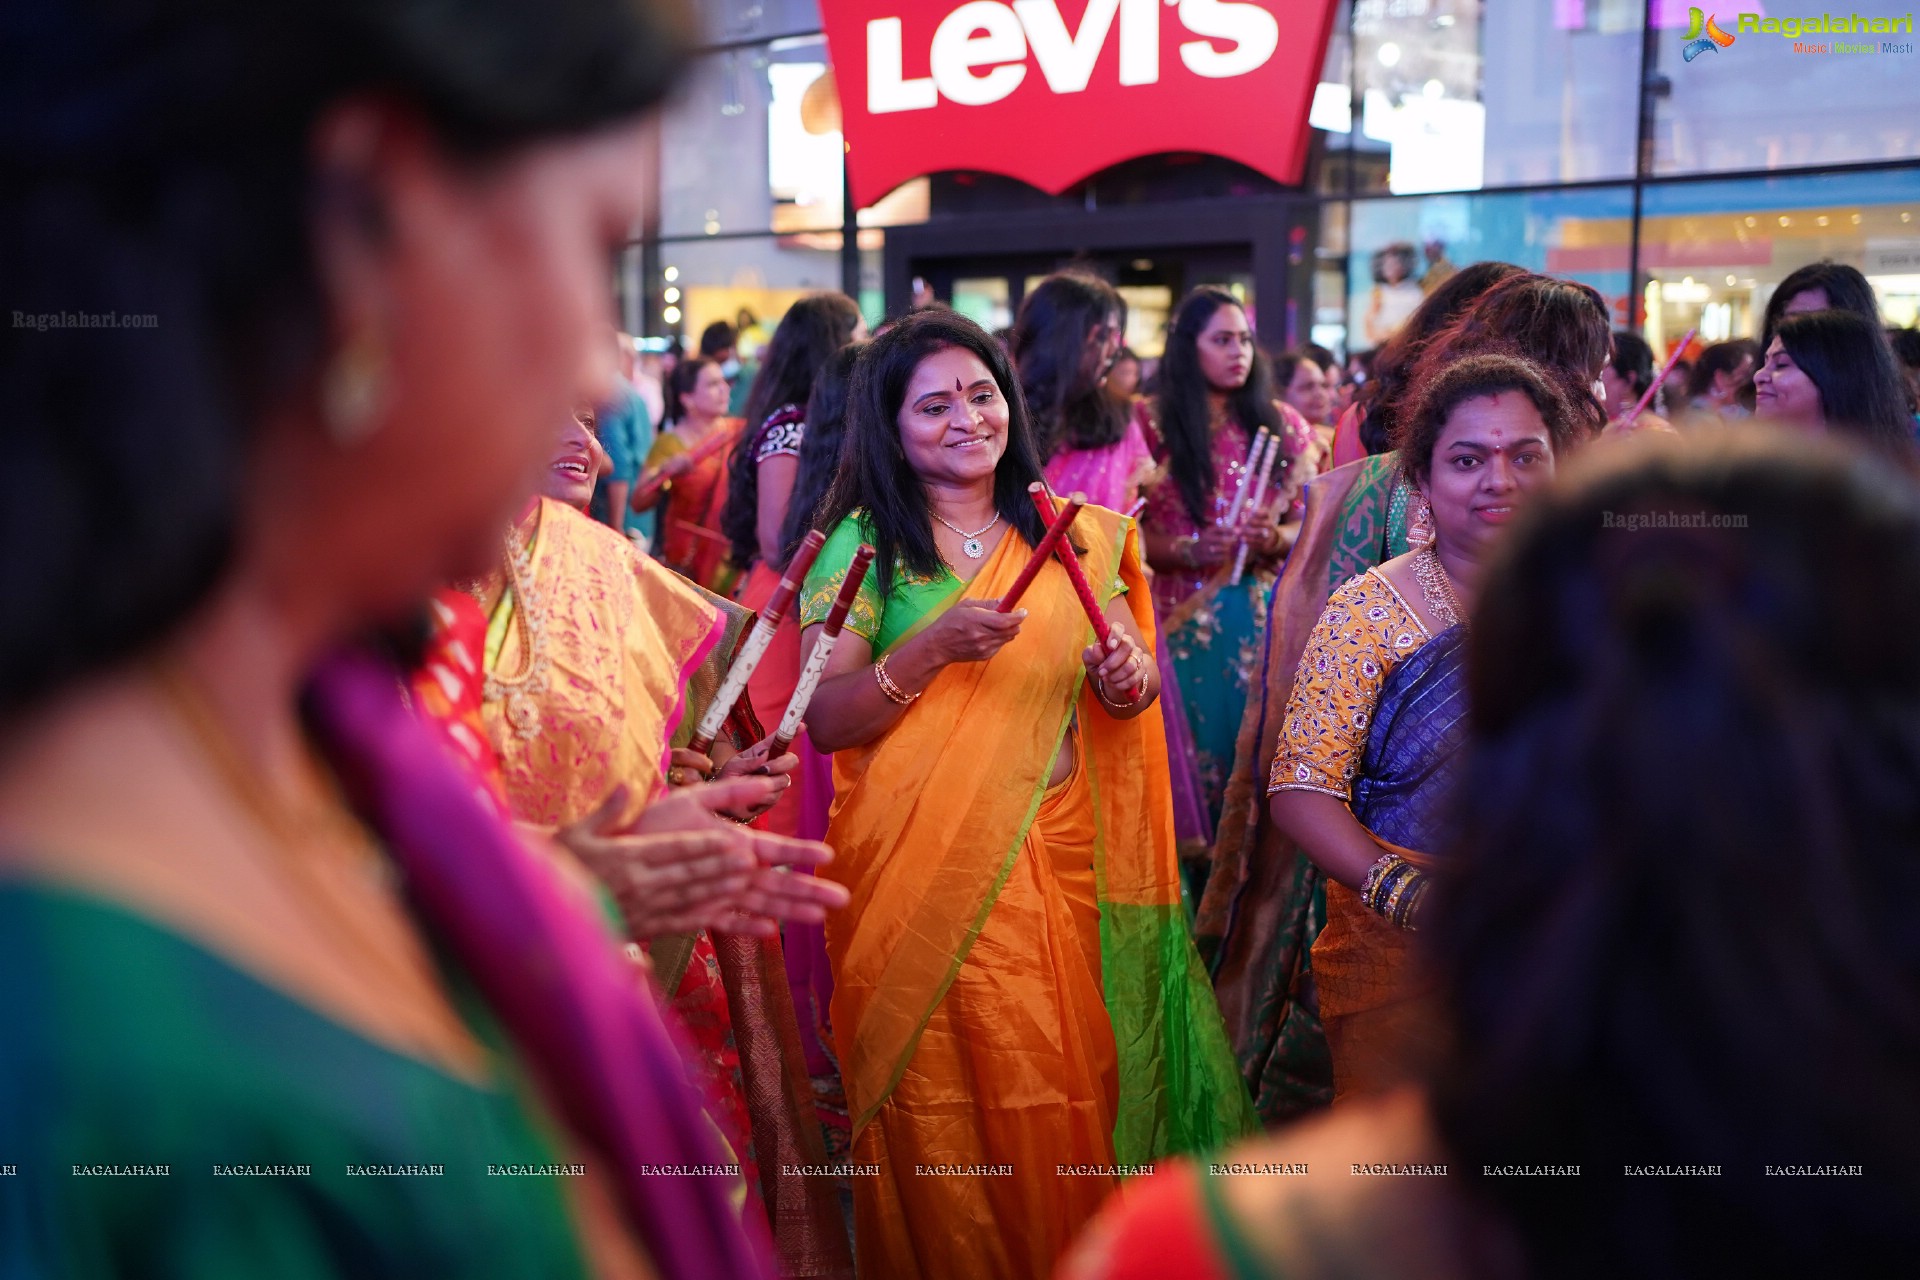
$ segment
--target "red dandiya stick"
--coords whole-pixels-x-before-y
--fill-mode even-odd
[[[1696,328],[1690,330],[1675,348],[1667,361],[1631,411],[1620,420],[1627,423],[1633,423],[1649,406],[1658,390],[1672,371],[1697,333]]]
[[[707,754],[725,721],[744,691],[751,676],[763,658],[825,540],[825,535],[818,530],[811,530],[789,562],[774,592],[760,612],[753,629],[727,673],[718,693],[699,722],[689,748],[697,753]]]
[[[799,731],[811,700],[823,675],[827,661],[836,645],[845,621],[867,575],[869,566],[876,554],[874,546],[862,543],[857,549],[813,650],[799,676],[796,687],[770,745],[767,759],[771,761],[784,754]]]
[[[1056,543],[1055,553],[1066,570],[1082,606],[1093,628],[1097,643],[1103,655],[1107,652],[1112,632],[1070,540],[1063,538]],[[1036,506],[1044,518],[1052,516],[1052,501],[1043,484],[1037,483],[1030,486],[1030,493]],[[1130,703],[1138,700],[1141,690],[1137,686],[1128,699]]]
[[[1085,503],[1085,494],[1076,491],[1056,516],[1051,518],[1045,534],[1033,550],[1028,561],[998,604],[997,612],[1010,613],[1046,562]],[[1050,506],[1045,497],[1046,491],[1044,484],[1036,482],[1029,487],[1036,495],[1036,500]]]

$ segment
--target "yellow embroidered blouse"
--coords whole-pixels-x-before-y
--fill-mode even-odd
[[[1341,585],[1331,596],[1303,651],[1290,696],[1269,781],[1268,794],[1289,790],[1317,791],[1349,801],[1352,782],[1363,755],[1372,714],[1389,673],[1432,636],[1390,581],[1375,567]]]

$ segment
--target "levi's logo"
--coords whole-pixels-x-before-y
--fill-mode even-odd
[[[850,184],[856,204],[868,205],[908,178],[944,170],[981,170],[1007,175],[1053,193],[1123,160],[1164,153],[1205,152],[1237,161],[1285,183],[1300,181],[1307,148],[1307,114],[1326,51],[1336,0],[821,0],[842,110]]]
[[[1056,0],[969,0],[945,16],[933,30],[927,56],[929,75],[911,78],[904,73],[906,36],[902,17],[881,17],[867,22],[868,110],[874,114],[931,109],[942,99],[973,107],[998,102],[1019,88],[1029,75],[1029,54],[1051,93],[1068,94],[1086,91],[1109,40],[1118,43],[1117,84],[1124,86],[1155,85],[1162,75],[1161,0],[1090,0],[1076,28],[1071,29]],[[1165,0],[1194,39],[1177,44],[1179,62],[1194,75],[1215,80],[1245,75],[1268,63],[1279,44],[1280,24],[1272,12],[1244,0]]]

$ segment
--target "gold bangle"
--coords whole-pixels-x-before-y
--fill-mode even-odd
[[[885,670],[887,658],[883,657],[874,664],[873,670],[876,680],[883,694],[891,701],[902,706],[909,705],[920,697],[921,693],[909,693],[905,691],[892,680]]]

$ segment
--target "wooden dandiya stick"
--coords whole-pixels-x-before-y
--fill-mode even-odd
[[[1619,421],[1631,424],[1648,408],[1658,390],[1672,371],[1697,333],[1697,327],[1688,331],[1631,411]]]
[[[1056,517],[1051,518],[1045,534],[1032,551],[1028,561],[998,604],[997,612],[1010,613],[1034,578],[1047,561],[1086,501],[1084,493],[1074,492]],[[1036,502],[1046,502],[1047,488],[1042,482],[1034,482],[1029,488],[1036,496]],[[1049,511],[1052,504],[1045,503]]]
[[[813,529],[807,535],[789,562],[774,592],[760,612],[753,629],[727,673],[717,694],[698,723],[689,749],[706,755],[763,657],[825,541],[824,533]]]
[[[1260,462],[1248,505],[1253,511],[1260,511],[1281,447],[1281,438],[1277,434],[1269,436],[1269,446]],[[1242,580],[1250,549],[1244,536],[1238,544],[1230,585],[1239,585]]]
[[[796,686],[770,745],[767,759],[771,761],[784,754],[801,729],[803,719],[848,615],[876,554],[875,547],[863,543],[857,548],[815,645],[799,676]]]
[[[1056,543],[1054,552],[1067,572],[1082,606],[1093,628],[1098,646],[1103,654],[1107,652],[1112,632],[1070,540],[1063,538]],[[1030,486],[1030,494],[1043,519],[1051,520],[1053,514],[1051,498],[1044,485],[1037,482]],[[1139,700],[1141,689],[1137,686],[1128,699],[1129,703]]]
[[[1146,508],[1148,501],[1146,497],[1140,497],[1132,506],[1127,513],[1129,518],[1138,519]]]

